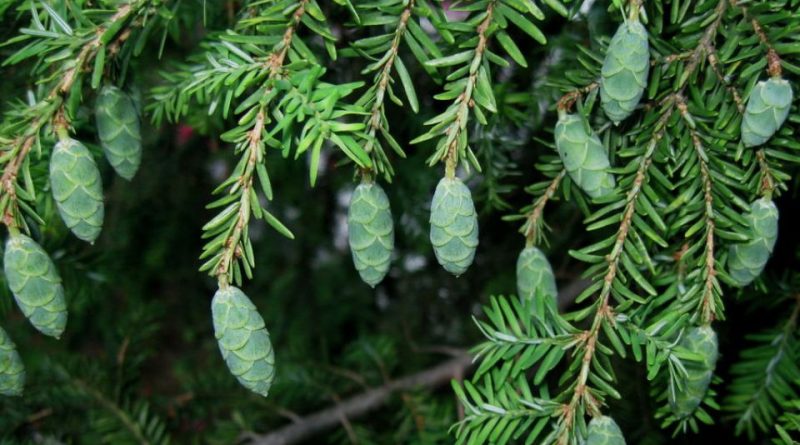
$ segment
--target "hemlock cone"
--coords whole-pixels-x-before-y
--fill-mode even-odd
[[[445,178],[441,179],[437,186],[432,200],[430,220],[431,225],[430,238],[438,262],[449,272],[457,276],[463,274],[473,262],[478,242],[478,226],[477,215],[469,188],[458,178]]]
[[[364,282],[373,287],[382,281],[389,270],[394,243],[394,234],[392,216],[389,201],[383,189],[377,183],[363,183],[357,186],[352,196],[348,212],[348,238],[354,264]]]
[[[137,109],[131,97],[117,87],[108,85],[102,88],[97,97],[95,107],[95,115],[98,133],[106,158],[117,173],[126,180],[131,180],[138,170],[142,156],[140,125]]]
[[[0,326],[0,395],[7,396],[18,396],[22,395],[26,376],[24,367],[15,345],[5,331]]]
[[[609,45],[603,64],[601,73],[600,94],[603,109],[608,117],[616,124],[628,117],[639,103],[647,84],[649,67],[649,46],[647,32],[643,25],[637,20],[628,20],[620,25]]]
[[[750,212],[744,217],[747,219],[749,228],[753,236],[749,242],[730,245],[729,252],[728,268],[730,276],[738,286],[745,286],[751,283],[756,277],[760,275],[769,259],[777,239],[778,233],[778,209],[772,201],[766,198],[762,198],[752,202]]]
[[[103,193],[100,173],[92,155],[84,145],[74,139],[65,139],[60,141],[55,145],[50,162],[50,181],[52,192],[62,219],[67,227],[79,238],[92,244],[101,232],[104,216]]]
[[[554,300],[557,298],[557,290],[555,278],[550,264],[545,255],[537,247],[527,247],[519,254],[516,266],[516,275],[518,296],[522,299],[546,298]]]
[[[22,234],[17,234],[9,237],[6,243],[4,257],[4,270],[8,284],[20,309],[36,329],[46,335],[59,338],[65,328],[67,320],[67,311],[61,279],[55,266],[47,254],[37,243],[27,236]]]
[[[592,198],[598,198],[612,193],[615,186],[614,176],[607,171],[611,166],[605,149],[595,132],[587,133],[584,121],[577,115],[565,113],[560,116],[555,128],[555,142],[558,153],[570,178],[585,192]]]
[[[263,319],[250,299],[239,289],[233,286],[216,291],[212,301],[212,316],[215,333],[221,353],[230,371],[244,387],[265,397],[267,396],[275,376],[274,362],[274,352]]]
[[[751,91],[741,125],[741,139],[745,146],[751,147],[763,144],[771,138],[782,125],[788,116],[793,94],[789,82],[781,78],[772,78],[765,81],[759,81]]]
[[[695,411],[702,401],[707,391],[713,375],[718,356],[718,342],[716,332],[709,326],[690,328],[681,340],[680,345],[690,351],[703,357],[702,361],[698,362],[694,361],[684,363],[688,375],[682,382],[684,386],[675,393],[674,397],[670,396],[670,403],[673,411],[678,418],[684,418],[690,416]]]
[[[588,428],[588,435],[586,445],[625,445],[626,443],[622,432],[617,424],[611,417],[606,416],[594,417],[589,423]]]

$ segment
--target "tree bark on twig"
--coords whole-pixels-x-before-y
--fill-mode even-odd
[[[304,417],[300,421],[285,426],[264,435],[252,434],[247,434],[245,442],[251,445],[289,445],[297,443],[318,433],[341,423],[342,419],[348,419],[360,416],[384,404],[394,392],[410,390],[418,388],[433,388],[448,382],[457,375],[462,375],[472,364],[472,357],[464,353],[459,356],[429,369],[401,378],[347,399],[335,405]]]

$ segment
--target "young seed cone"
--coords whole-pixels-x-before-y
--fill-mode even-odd
[[[61,279],[54,264],[48,255],[37,243],[24,234],[11,235],[5,244],[4,261],[4,270],[8,284],[20,309],[36,329],[46,335],[59,338],[65,329],[67,318],[67,311]]]
[[[348,212],[348,238],[354,264],[364,282],[373,287],[382,281],[389,270],[394,243],[394,233],[392,217],[389,201],[383,189],[377,183],[362,183],[356,187],[351,200]]]
[[[103,192],[100,173],[91,154],[84,145],[73,139],[60,140],[55,146],[50,162],[50,182],[54,198],[61,217],[65,224],[78,238],[91,243],[95,241],[101,232],[104,216]]]
[[[647,84],[650,60],[649,53],[649,46],[646,28],[637,20],[628,20],[619,26],[610,43],[603,64],[601,74],[600,94],[602,107],[608,117],[616,124],[628,117],[639,103]]]
[[[675,415],[679,418],[685,418],[691,416],[703,400],[710,384],[718,357],[718,342],[716,333],[710,326],[694,327],[683,334],[680,345],[692,352],[703,357],[702,362],[688,362],[685,366],[688,375],[683,382],[683,386],[674,396],[670,395],[670,404]]]
[[[136,106],[131,97],[117,87],[108,85],[102,88],[97,97],[95,107],[95,116],[98,133],[106,158],[117,173],[126,180],[131,180],[136,173],[141,162],[142,149],[139,117]]]
[[[593,198],[599,198],[612,193],[616,184],[613,175],[609,173],[610,163],[606,151],[595,132],[587,133],[583,120],[576,114],[563,114],[559,119],[555,129],[555,140],[557,151],[567,172],[576,185]]]
[[[215,334],[222,356],[231,372],[244,387],[262,396],[267,397],[275,375],[275,366],[274,352],[263,319],[249,298],[238,288],[230,286],[216,292],[212,300],[212,315]]]
[[[782,126],[788,115],[793,95],[791,86],[788,81],[780,78],[771,78],[765,81],[759,81],[753,88],[749,96],[741,125],[741,139],[745,146],[750,147],[761,145],[768,141]]]
[[[752,237],[749,242],[730,245],[728,265],[729,274],[738,286],[742,287],[749,284],[761,274],[772,253],[778,234],[778,220],[779,216],[778,209],[772,201],[765,198],[760,198],[752,203],[750,211],[746,216]]]
[[[430,238],[438,262],[449,272],[457,276],[463,274],[473,262],[478,242],[478,224],[476,212],[469,188],[458,178],[445,178],[441,179],[437,186],[432,200],[430,220],[431,225]]]
[[[23,392],[25,380],[26,376],[24,366],[13,342],[4,330],[0,326],[0,395],[7,396],[21,396]]]
[[[606,416],[592,418],[588,426],[588,435],[586,445],[625,445],[626,443],[621,430],[614,420],[610,417]]]

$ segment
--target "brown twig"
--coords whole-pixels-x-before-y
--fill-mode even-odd
[[[472,366],[472,357],[464,352],[458,357],[447,361],[432,368],[395,380],[390,381],[383,385],[360,394],[346,399],[332,406],[302,418],[297,422],[287,425],[269,433],[261,435],[248,432],[244,437],[247,443],[253,445],[290,445],[300,442],[341,423],[343,419],[351,419],[365,414],[383,405],[395,392],[408,391],[420,388],[434,388],[447,383],[453,378],[463,373]]]
[[[705,275],[703,291],[701,299],[701,310],[702,324],[708,325],[714,321],[716,313],[714,290],[717,273],[716,269],[714,232],[715,228],[715,219],[713,207],[713,198],[711,177],[708,167],[707,157],[701,140],[698,134],[691,126],[687,125],[699,163],[704,196],[705,244]],[[681,114],[688,123],[693,121],[683,96],[679,95],[677,99],[677,106]]]
[[[527,213],[526,222],[523,227],[523,233],[526,239],[526,247],[531,247],[537,242],[538,228],[542,223],[542,219],[543,211],[548,201],[553,197],[566,173],[566,169],[562,169],[558,174],[550,183],[541,196],[537,198],[531,211]]]
[[[736,7],[740,8],[745,19],[746,20],[750,21],[754,31],[759,40],[767,49],[767,72],[772,77],[781,77],[782,73],[781,60],[779,56],[770,42],[760,22],[755,18],[749,17],[749,12],[747,7],[739,4],[737,0],[731,0],[731,4]]]
[[[557,102],[557,110],[560,112],[569,112],[575,102],[585,95],[598,88],[600,84],[596,81],[583,87],[572,90],[564,94]]]

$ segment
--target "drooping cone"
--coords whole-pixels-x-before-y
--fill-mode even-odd
[[[139,115],[135,103],[131,97],[117,87],[109,85],[103,87],[98,95],[95,106],[95,115],[98,133],[107,159],[116,172],[125,179],[130,180],[134,177],[140,165],[142,152]]]
[[[3,329],[0,326],[0,395],[7,396],[18,396],[22,395],[26,376],[24,366],[13,342]]]
[[[364,282],[373,287],[382,281],[389,270],[394,243],[394,234],[392,216],[389,201],[382,188],[377,183],[363,183],[357,186],[352,196],[348,213],[348,238],[354,264]]]
[[[628,20],[619,26],[611,41],[603,64],[601,73],[600,96],[603,109],[608,117],[616,124],[628,117],[639,103],[647,84],[650,60],[649,55],[649,46],[646,28],[637,20]]]
[[[555,140],[557,151],[567,172],[572,180],[585,192],[592,198],[599,198],[612,193],[615,186],[614,176],[608,171],[610,164],[607,153],[600,140],[594,132],[588,133],[583,121],[577,114],[561,114],[555,128]]]
[[[549,262],[544,254],[537,247],[527,247],[520,252],[516,266],[516,275],[518,296],[524,300],[531,300],[537,298],[541,299],[546,298],[554,300],[557,296],[557,292],[556,283],[552,269]]]
[[[764,197],[752,202],[750,211],[746,216],[752,236],[751,240],[745,243],[733,244],[729,249],[729,259],[728,264],[729,274],[738,286],[745,286],[751,283],[756,277],[760,275],[769,259],[775,245],[778,234],[778,209],[772,201]]]
[[[22,234],[17,234],[9,237],[5,245],[4,260],[4,270],[8,284],[20,309],[36,329],[46,335],[59,338],[65,329],[67,318],[67,311],[61,279],[55,266],[48,255],[37,243],[27,236]]]
[[[670,404],[675,415],[679,418],[689,417],[697,408],[705,396],[712,378],[718,357],[718,342],[716,334],[710,326],[694,327],[687,331],[681,340],[680,345],[692,352],[703,357],[702,361],[698,362],[692,361],[684,364],[688,375],[683,382],[683,387],[675,393],[674,398],[670,393]]]
[[[745,146],[750,147],[761,145],[768,141],[777,131],[787,118],[791,104],[793,95],[791,86],[788,81],[780,78],[771,78],[765,81],[759,81],[752,89],[748,99],[741,126],[741,139]]]
[[[473,262],[478,242],[478,224],[476,212],[469,188],[458,178],[445,178],[441,179],[437,186],[432,200],[430,220],[431,225],[430,238],[438,262],[449,272],[457,276],[463,274]]]
[[[588,426],[588,435],[586,445],[625,445],[626,443],[622,432],[617,424],[611,417],[605,416],[592,418]]]
[[[54,148],[50,162],[50,182],[54,199],[62,219],[67,227],[79,238],[92,244],[101,233],[104,216],[103,193],[100,173],[90,152],[84,145],[74,139],[65,139],[59,141]]]
[[[275,366],[274,352],[263,319],[250,299],[238,288],[231,286],[216,292],[212,301],[212,314],[214,329],[220,351],[230,371],[245,388],[266,397],[273,382],[275,374]]]

